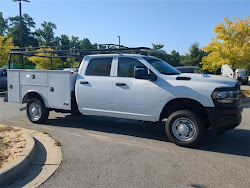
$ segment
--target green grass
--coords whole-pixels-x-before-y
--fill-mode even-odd
[[[55,146],[59,146],[57,147],[61,146],[61,143],[59,141],[55,141],[54,145],[55,143]]]

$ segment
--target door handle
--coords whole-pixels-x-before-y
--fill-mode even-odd
[[[116,86],[126,86],[126,84],[124,83],[116,83]]]
[[[87,81],[80,81],[80,84],[85,84],[85,85],[90,83]]]

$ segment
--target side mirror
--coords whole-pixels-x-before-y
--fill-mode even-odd
[[[153,73],[150,73],[149,75],[147,68],[143,66],[135,66],[134,70],[134,74],[136,79],[143,79],[152,81],[156,81],[157,80],[157,76]]]

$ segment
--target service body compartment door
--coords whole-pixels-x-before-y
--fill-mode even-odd
[[[7,84],[8,92],[8,102],[15,102],[19,103],[21,99],[20,98],[20,92],[19,81],[20,83],[19,71],[12,71],[8,70],[8,75],[7,73],[8,81],[8,86]]]
[[[70,72],[66,71],[60,71],[62,72],[57,71],[59,72],[49,72],[48,75],[48,86],[49,84],[48,93],[48,99],[49,107],[59,109],[71,110],[71,77]]]
[[[28,70],[20,70],[20,83],[21,85],[38,86],[48,86],[48,71],[44,71]]]

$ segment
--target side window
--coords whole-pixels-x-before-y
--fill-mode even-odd
[[[118,63],[118,67],[117,76],[120,77],[134,77],[134,67],[137,66],[142,66],[147,67],[141,63],[141,62],[136,59],[127,57],[119,57]]]
[[[112,61],[113,58],[112,57],[108,57],[106,58],[95,58],[91,59],[89,63],[88,64],[86,72],[86,75],[97,76],[110,76],[110,73]]]

